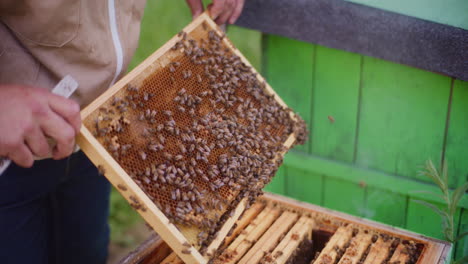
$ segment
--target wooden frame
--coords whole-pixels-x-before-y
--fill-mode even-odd
[[[189,248],[189,254],[181,252],[183,251],[187,252],[187,247],[182,245],[192,244],[185,235],[187,230],[179,230],[151,200],[114,159],[92,134],[87,127],[82,126],[80,133],[77,138],[77,143],[95,165],[101,167],[105,172],[104,174],[123,196],[128,202],[139,205],[136,210],[147,222],[185,263],[207,263],[208,256],[204,256],[193,246]],[[180,38],[179,36],[175,36],[119,81],[105,92],[89,105],[80,112],[83,120],[99,109],[100,107],[133,80],[142,74],[146,74],[150,71],[164,66],[157,60],[171,49]],[[244,210],[246,205],[246,199],[243,199],[237,206],[232,217],[227,220],[219,230],[219,235],[211,243],[207,249],[208,253],[215,251],[221,244],[224,238]],[[204,13],[183,29],[183,31],[189,33],[199,26],[203,23],[207,23],[209,27],[215,30],[222,36],[222,33],[216,24],[212,21],[207,13]],[[232,50],[235,55],[239,56],[246,65],[252,66],[247,60],[233,45],[227,38],[223,38],[223,43]],[[267,83],[266,89],[276,100],[282,107],[288,107]],[[295,140],[294,134],[291,134],[284,144],[287,148],[291,147]],[[265,81],[252,67],[252,71],[256,74],[259,81],[263,82]],[[291,116],[295,121],[295,117],[292,112]]]
[[[383,224],[338,212],[277,195],[267,193],[259,199],[269,204],[275,204],[279,207],[283,207],[296,212],[310,213],[312,217],[302,217],[296,223],[289,233],[294,233],[293,229],[299,232],[298,227],[306,221],[309,228],[315,228],[316,224],[314,217],[324,217],[334,223],[349,224],[346,226],[339,227],[329,242],[330,253],[335,244],[332,239],[336,240],[335,242],[342,244],[351,239],[352,234],[354,227],[365,230],[369,230],[390,235],[401,239],[414,241],[425,245],[418,260],[417,264],[442,264],[447,262],[452,246],[447,242],[427,237],[408,231],[388,226]],[[232,246],[225,248],[223,254],[229,250],[229,247],[234,247],[243,242],[248,235],[250,239],[261,239],[257,242],[261,242],[266,238],[247,231],[258,229],[267,230],[265,234],[273,229],[263,227],[264,225],[271,226],[262,222],[256,223],[253,219],[258,215],[266,221],[269,221],[267,216],[278,218],[279,214],[276,209],[265,207],[265,211],[261,211],[264,207],[257,203],[250,209],[245,212],[247,217],[240,220],[242,227],[234,231],[240,238],[235,235],[227,238],[227,244],[233,242]],[[368,257],[371,256],[365,263],[380,263],[379,260],[383,260],[386,255],[392,240],[384,241],[379,237],[376,242],[372,244]],[[158,256],[158,259],[165,259],[161,262],[154,261],[150,263],[182,263],[174,253],[160,252],[156,246],[153,254]],[[278,250],[285,248],[296,248],[299,240],[291,241],[287,235],[273,251],[272,255]],[[369,242],[371,236],[364,233],[353,238],[357,240]],[[405,260],[406,256],[398,253],[392,255],[392,259],[397,260]],[[132,253],[135,260],[143,258],[147,251],[143,248],[140,255]],[[302,235],[310,234],[312,230],[303,228]],[[225,263],[236,263],[246,256],[235,258],[233,261]],[[135,264],[140,262],[135,261],[133,262],[122,262],[119,264]],[[278,236],[278,233],[270,232],[272,236]],[[267,244],[262,245],[255,246],[264,248]],[[402,251],[401,243],[397,250]],[[287,256],[277,260],[283,261]],[[326,251],[327,247],[322,250],[322,252]],[[158,243],[154,239],[152,243]],[[284,249],[283,252],[289,252]],[[239,239],[238,243],[234,242]],[[360,242],[355,245],[359,246]],[[359,249],[361,253],[363,249]]]

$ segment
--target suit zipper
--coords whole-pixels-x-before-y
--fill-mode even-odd
[[[109,22],[111,33],[113,43],[116,56],[116,67],[114,76],[110,85],[113,85],[116,81],[122,70],[123,64],[123,51],[120,39],[117,25],[116,12],[115,4],[115,0],[108,0],[108,4]]]

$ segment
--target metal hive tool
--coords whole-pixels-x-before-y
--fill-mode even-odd
[[[228,232],[245,209],[261,192],[261,188],[270,181],[282,161],[283,154],[294,144],[303,142],[307,134],[304,123],[300,117],[292,112],[224,35],[207,14],[203,14],[121,80],[82,111],[83,127],[78,139],[79,145],[110,181],[180,257],[186,263],[206,263],[214,254]]]

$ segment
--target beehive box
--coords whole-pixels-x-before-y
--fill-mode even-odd
[[[214,259],[212,263],[268,263],[325,264],[332,263],[349,264],[353,263],[368,264],[379,264],[383,263],[392,264],[437,264],[446,263],[451,247],[449,243],[363,219],[297,201],[277,195],[265,194],[238,220],[234,229],[223,243],[222,252]],[[167,264],[183,263],[167,246],[158,236],[152,237],[120,262],[120,264]]]
[[[203,14],[131,72],[88,106],[82,112],[83,126],[77,142],[91,160],[144,218],[186,263],[205,263],[213,256],[224,238],[244,210],[260,194],[263,187],[274,175],[282,160],[283,154],[294,144],[303,142],[307,134],[303,120],[292,112],[224,35],[207,14]]]

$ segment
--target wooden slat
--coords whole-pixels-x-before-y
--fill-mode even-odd
[[[351,240],[353,231],[353,227],[349,225],[345,227],[339,227],[334,234],[327,243],[325,247],[321,252],[317,259],[312,263],[316,264],[335,263],[338,259],[338,254],[336,248],[343,250],[346,243]]]
[[[323,175],[295,168],[296,167],[287,167],[287,175],[291,175],[290,177],[286,177],[285,194],[290,197],[300,200],[318,205],[322,205],[322,197],[323,191],[322,187],[323,181]]]
[[[453,86],[452,99],[448,126],[447,137],[445,148],[445,158],[446,158],[449,170],[449,179],[451,187],[454,188],[460,185],[467,180],[468,170],[468,162],[466,162],[466,158],[468,155],[468,142],[467,138],[468,132],[468,112],[466,108],[468,100],[468,82],[464,82],[459,80],[454,80]]]
[[[418,264],[433,263],[442,264],[446,264],[450,263],[450,260],[449,249],[453,246],[449,245],[439,244],[433,243],[429,243],[431,244],[426,244],[417,263]]]
[[[359,98],[361,55],[329,48],[317,45],[316,52],[314,81],[312,121],[313,119],[313,129],[311,136],[312,154],[327,158],[345,162],[353,162],[355,145]],[[284,54],[283,58],[290,55]]]
[[[418,69],[364,56],[362,78],[362,92],[360,112],[360,120],[356,161],[358,165],[427,182],[431,181],[427,176],[417,174],[421,167],[429,157],[435,159],[440,156],[443,145],[447,109],[450,90],[451,79],[446,76],[438,75]]]
[[[269,193],[266,193],[259,199],[277,203],[290,209],[302,211],[305,213],[309,212],[321,217],[325,217],[334,221],[338,221],[342,223],[347,223],[357,225],[362,229],[375,230],[373,231],[390,234],[396,236],[402,239],[411,240],[420,243],[433,245],[437,245],[445,250],[445,246],[451,246],[449,242],[428,237],[409,231],[389,226],[384,224],[350,215],[335,211],[330,210],[319,206],[302,202],[285,197]]]
[[[161,239],[156,233],[151,236],[128,255],[124,258],[119,261],[118,264],[133,264],[138,263],[145,264],[147,259],[152,259],[156,262],[159,262],[172,252],[172,251]]]
[[[372,234],[363,232],[364,231],[360,231],[355,237],[353,237],[349,246],[346,250],[344,254],[338,263],[339,264],[358,264],[358,263],[366,250],[370,245],[372,242]]]
[[[238,263],[239,264],[258,263],[263,256],[264,256],[266,252],[270,252],[277,245],[279,238],[285,234],[294,223],[297,220],[298,216],[296,213],[285,211],[271,226],[254,245],[244,256]]]
[[[283,165],[279,167],[279,168],[275,175],[269,184],[265,186],[264,190],[270,192],[272,192],[278,194],[285,194],[285,188],[286,184],[285,184],[287,177],[287,166]]]
[[[397,246],[397,247],[389,261],[389,263],[408,263],[406,262],[410,260],[410,253],[409,255],[405,245],[401,243]],[[431,263],[430,261],[429,263]]]
[[[245,231],[238,235],[238,236],[229,246],[223,253],[219,259],[214,261],[216,263],[236,263],[252,246],[254,242],[258,240],[261,236],[270,226],[276,219],[280,215],[281,211],[276,208],[269,208],[267,207],[257,216],[255,220],[246,227]]]
[[[234,225],[240,216],[244,211],[246,206],[247,201],[248,202],[247,198],[244,198],[240,203],[234,210],[234,213],[232,217],[228,218],[222,227],[218,232],[218,234],[216,238],[211,242],[206,251],[207,253],[206,255],[209,257],[207,254],[211,254],[211,256],[213,256],[215,252],[219,247],[228,233]]]
[[[284,238],[273,251],[271,255],[274,259],[274,264],[283,264],[287,262],[294,253],[297,248],[304,239],[311,239],[312,231],[315,225],[314,220],[306,216],[302,216],[295,225],[291,229]]]
[[[277,92],[285,101],[288,105],[297,111],[306,122],[310,125],[311,117],[311,105],[313,64],[312,60],[314,52],[314,46],[310,44],[278,36],[268,35],[264,40],[265,48],[264,55],[266,58],[263,70],[269,83],[275,88]],[[307,152],[310,141],[304,146],[298,146],[297,149]],[[285,56],[279,56],[279,54],[285,54]]]
[[[404,195],[387,191],[379,188],[368,187],[366,197],[366,203],[365,211],[363,216],[370,219],[388,224],[399,227],[404,227],[406,220],[407,197]]]
[[[444,239],[445,236],[443,232],[443,221],[441,217],[435,212],[431,209],[419,203],[414,199],[410,199],[409,202],[407,212],[407,221],[406,228],[419,233],[429,236],[441,239]],[[456,229],[458,227],[458,223],[460,219],[460,213],[461,209],[456,209],[454,217],[454,225]],[[442,204],[434,203],[440,208],[442,208]]]
[[[464,256],[468,255],[468,236],[465,236],[465,237],[457,242],[455,250],[455,255],[456,259],[462,258]],[[460,220],[458,236],[465,232],[468,232],[468,209],[463,209],[461,213],[461,216]]]
[[[243,215],[236,223],[236,227],[230,236],[226,236],[225,240],[222,246],[223,247],[225,247],[229,245],[244,229],[263,209],[264,208],[264,204],[260,203],[255,203],[255,204],[245,211]]]
[[[255,203],[255,204],[250,207],[252,208],[247,209],[243,215],[241,219],[239,219],[236,223],[236,227],[232,233],[231,236],[226,236],[225,240],[221,248],[223,248],[229,245],[245,228],[263,209],[265,204],[261,203]],[[175,262],[181,260],[177,258],[178,259],[174,259],[171,263],[176,263],[178,262]]]
[[[430,191],[438,193],[440,190],[437,186],[407,178],[402,177],[362,167],[357,167],[353,165],[313,156],[306,156],[293,151],[288,153],[284,160],[284,164],[289,168],[296,168],[311,173],[316,173],[322,175],[327,178],[330,175],[339,180],[359,184],[365,183],[368,187],[374,187],[407,196],[428,201],[442,203],[444,202],[442,198],[424,192],[415,192],[415,190],[421,190]],[[459,207],[468,209],[468,195],[466,195],[459,201]],[[449,194],[453,194],[452,189]],[[449,168],[449,176],[451,174]]]
[[[386,242],[380,235],[376,242],[372,244],[369,252],[363,264],[370,264],[381,263],[386,259],[387,259],[390,253],[390,248],[393,241],[394,240],[388,239]]]
[[[324,196],[323,206],[336,210],[355,215],[362,216],[364,211],[365,191],[364,187],[360,186],[359,184],[348,182],[341,180],[329,177],[324,177]]]

